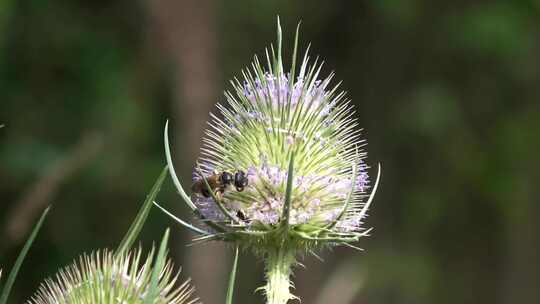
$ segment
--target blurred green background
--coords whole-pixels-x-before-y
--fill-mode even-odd
[[[375,227],[372,236],[361,241],[364,253],[341,247],[321,253],[324,263],[307,255],[295,273],[296,293],[306,303],[538,303],[540,296],[540,203],[540,4],[536,1],[244,1],[178,0],[116,1],[29,1],[1,0],[0,5],[0,124],[6,124],[0,131],[0,263],[6,272],[12,264],[30,227],[46,204],[54,206],[14,285],[13,304],[27,299],[44,279],[83,252],[117,245],[164,164],[162,132],[166,118],[172,120],[176,167],[187,183],[209,112],[222,98],[229,81],[275,38],[276,14],[282,17],[286,53],[290,54],[295,26],[301,20],[301,49],[311,43],[312,54],[324,58],[326,74],[334,70],[353,101],[368,144],[369,164],[383,163],[383,178],[367,224]],[[232,261],[231,248],[221,244],[186,247],[192,236],[154,208],[140,240],[148,249],[168,225],[174,227],[171,256],[183,269],[183,277],[192,276],[200,297],[207,304],[224,302],[227,271]],[[252,291],[263,284],[262,264],[245,251],[239,264],[238,303],[263,303],[263,296]],[[158,201],[186,219],[190,217],[168,179]]]

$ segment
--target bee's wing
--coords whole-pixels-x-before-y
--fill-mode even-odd
[[[202,179],[202,175],[197,171],[199,170],[193,170],[192,176],[192,180],[193,184],[194,184],[201,181]]]

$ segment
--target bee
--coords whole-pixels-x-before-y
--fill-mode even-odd
[[[216,171],[211,175],[201,178],[193,183],[191,189],[194,193],[198,193],[206,197],[211,197],[212,194],[210,190],[214,192],[214,194],[223,194],[229,186],[234,185],[235,189],[241,193],[248,184],[248,179],[244,171],[237,171],[234,175],[226,171],[220,172]],[[208,184],[208,187],[205,182],[205,180]]]

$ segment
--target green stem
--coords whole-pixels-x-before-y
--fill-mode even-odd
[[[290,276],[292,273],[292,266],[296,263],[295,255],[296,257],[295,250],[287,247],[287,246],[271,249],[268,253],[266,259],[266,270],[267,284],[265,287],[267,299],[267,304],[284,304],[294,297],[290,292],[291,283],[290,280]]]

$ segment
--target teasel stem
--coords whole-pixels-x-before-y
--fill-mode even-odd
[[[266,265],[266,272],[267,284],[264,288],[266,292],[267,304],[285,304],[287,301],[296,297],[290,293],[291,283],[290,277],[292,273],[292,268],[296,262],[296,251],[285,244],[282,246],[278,246],[268,250],[265,261]]]

